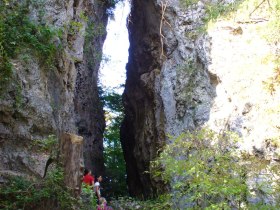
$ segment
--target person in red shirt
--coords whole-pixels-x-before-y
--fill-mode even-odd
[[[83,182],[88,185],[93,186],[94,186],[94,178],[91,174],[91,171],[87,169],[85,169],[84,172]]]

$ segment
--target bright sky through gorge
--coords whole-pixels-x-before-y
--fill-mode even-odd
[[[107,88],[115,88],[125,82],[125,66],[127,62],[128,58],[128,50],[129,46],[128,33],[126,26],[126,19],[128,15],[130,10],[130,6],[128,0],[118,2],[114,11],[114,16],[109,19],[107,27],[107,36],[103,48],[103,60],[101,64],[100,73],[101,74],[100,81],[102,87]],[[121,93],[122,89],[117,90]]]

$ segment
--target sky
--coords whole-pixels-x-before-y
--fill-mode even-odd
[[[128,0],[125,0],[117,3],[114,13],[114,17],[109,19],[107,27],[107,36],[103,48],[103,59],[101,63],[100,72],[100,81],[101,85],[104,89],[109,88],[113,88],[120,93],[124,90],[122,88],[117,90],[116,87],[120,85],[125,83],[126,75],[126,71],[125,66],[128,60],[128,50],[129,46],[128,33],[126,26],[126,19],[128,15],[130,10],[130,6]]]

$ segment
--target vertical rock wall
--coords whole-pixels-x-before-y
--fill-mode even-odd
[[[164,141],[163,129],[164,123],[162,108],[162,103],[158,92],[160,87],[156,87],[155,82],[159,80],[161,65],[159,58],[160,54],[160,37],[159,33],[160,15],[157,7],[153,1],[147,1],[137,0],[132,2],[131,15],[128,19],[130,45],[129,54],[129,61],[127,65],[127,79],[124,94],[125,118],[121,130],[122,142],[127,168],[128,184],[131,195],[143,196],[147,196],[153,194],[154,190],[148,173],[149,167],[149,161],[156,157],[157,151],[160,147],[161,141]]]
[[[184,35],[188,29],[185,18],[188,16],[180,11],[179,2],[174,1],[172,6],[162,1],[133,1],[131,13],[131,17],[128,21],[128,25],[130,38],[129,61],[127,67],[127,78],[124,95],[124,102],[126,113],[125,119],[122,128],[122,142],[127,163],[128,181],[131,193],[138,196],[150,196],[163,187],[159,181],[150,178],[149,169],[150,161],[154,159],[162,147],[166,142],[166,134],[178,135],[185,130],[193,129],[202,124],[209,119],[209,114],[212,100],[215,95],[215,88],[211,83],[210,76],[206,68],[204,52],[201,40],[188,40]],[[194,20],[188,20],[194,25],[199,24]],[[207,38],[202,36],[201,39],[205,38],[207,43]],[[212,79],[216,80],[214,74]]]
[[[58,135],[62,132],[76,133],[83,136],[85,141],[84,155],[86,159],[86,166],[98,172],[103,172],[102,134],[104,127],[104,118],[98,95],[97,84],[98,71],[100,59],[92,55],[96,52],[101,53],[102,45],[106,35],[105,31],[95,36],[87,33],[87,28],[93,23],[95,28],[91,31],[97,31],[97,26],[105,28],[107,18],[105,5],[98,1],[76,0],[47,0],[42,2],[41,8],[30,5],[30,18],[35,21],[40,18],[47,24],[62,31],[62,37],[54,40],[57,45],[61,45],[63,49],[56,55],[54,67],[42,66],[35,54],[28,53],[28,49],[22,49],[16,58],[12,60],[13,68],[13,79],[7,87],[7,90],[0,100],[0,169],[1,175],[18,173],[42,175],[48,155],[41,151],[33,150],[37,140],[45,141],[49,135]],[[22,59],[23,55],[29,59]]]
[[[91,2],[85,2],[87,10],[87,15],[89,19],[85,35],[84,55],[83,62],[76,63],[77,75],[74,104],[75,104],[76,119],[76,123],[78,130],[78,134],[84,137],[84,153],[85,167],[90,168],[95,175],[95,173],[104,174],[103,142],[103,134],[105,127],[105,122],[103,108],[99,96],[97,82],[98,84],[98,71],[102,56],[102,48],[106,35],[106,26],[108,17],[105,13],[106,9],[102,2],[97,1]]]
[[[267,11],[268,5],[262,5],[260,11],[254,12],[254,18],[250,13],[255,7],[243,5],[243,1],[236,1],[231,13],[223,13],[217,19],[209,12],[212,1],[206,2],[199,1],[184,6],[180,0],[155,0],[151,1],[141,0],[133,0],[131,14],[128,20],[129,37],[130,37],[129,61],[127,65],[127,79],[124,93],[125,117],[121,130],[125,159],[127,163],[128,181],[130,191],[133,195],[144,196],[151,195],[159,189],[160,184],[146,173],[149,169],[149,162],[155,158],[159,149],[167,140],[167,134],[177,136],[182,132],[207,126],[218,132],[229,130],[237,132],[244,141],[240,148],[245,148],[250,153],[258,152],[263,155],[263,158],[272,160],[279,157],[279,151],[273,142],[279,138],[279,87],[275,82],[273,94],[263,85],[276,76],[275,72],[276,64],[268,56],[276,56],[280,46],[270,44],[260,32],[260,28],[265,31],[270,21],[269,17],[262,11]],[[226,0],[220,8],[226,8]],[[212,22],[206,21],[212,18]]]

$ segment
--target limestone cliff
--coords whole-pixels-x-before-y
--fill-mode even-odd
[[[121,130],[122,142],[125,158],[127,165],[128,186],[131,194],[136,195],[144,194],[147,195],[153,193],[152,185],[148,173],[144,173],[149,169],[149,161],[155,157],[160,145],[160,141],[164,141],[165,136],[163,132],[164,122],[161,97],[157,94],[158,90],[155,84],[159,76],[161,67],[161,63],[159,59],[160,53],[160,38],[159,34],[160,16],[158,9],[152,1],[139,1],[132,1],[131,14],[131,18],[128,19],[130,44],[129,55],[129,61],[127,65],[127,78],[124,95],[125,117]]]
[[[36,53],[32,53],[32,49],[21,45],[19,51],[11,61],[13,72],[12,78],[5,88],[0,101],[0,169],[1,175],[17,173],[42,175],[47,157],[41,149],[37,150],[33,148],[47,144],[50,135],[58,136],[63,132],[69,132],[78,134],[84,137],[85,141],[84,149],[85,165],[95,172],[102,173],[104,169],[103,156],[103,146],[102,134],[105,126],[103,112],[99,99],[97,87],[98,71],[103,42],[106,35],[105,29],[107,21],[106,6],[102,1],[72,0],[48,0],[44,1],[4,1],[7,7],[13,8],[14,4],[27,2],[30,20],[35,23],[48,26],[52,29],[60,32],[59,37],[54,37],[52,41],[59,48],[51,65],[43,65]]]
[[[206,126],[218,132],[229,130],[237,133],[244,140],[240,147],[251,154],[258,153],[270,161],[279,160],[278,141],[280,137],[279,127],[280,123],[279,101],[280,97],[279,82],[279,66],[277,60],[279,53],[279,27],[275,22],[278,16],[269,14],[270,5],[266,2],[257,7],[250,1],[190,1],[168,0],[132,0],[131,15],[128,19],[129,39],[130,37],[129,61],[127,65],[127,79],[124,93],[125,119],[121,128],[122,140],[127,168],[128,183],[131,194],[139,196],[149,196],[159,189],[160,183],[152,179],[148,173],[149,167],[149,161],[154,159],[162,146],[167,140],[167,134],[177,136],[182,132]],[[271,6],[275,11],[275,1]]]

